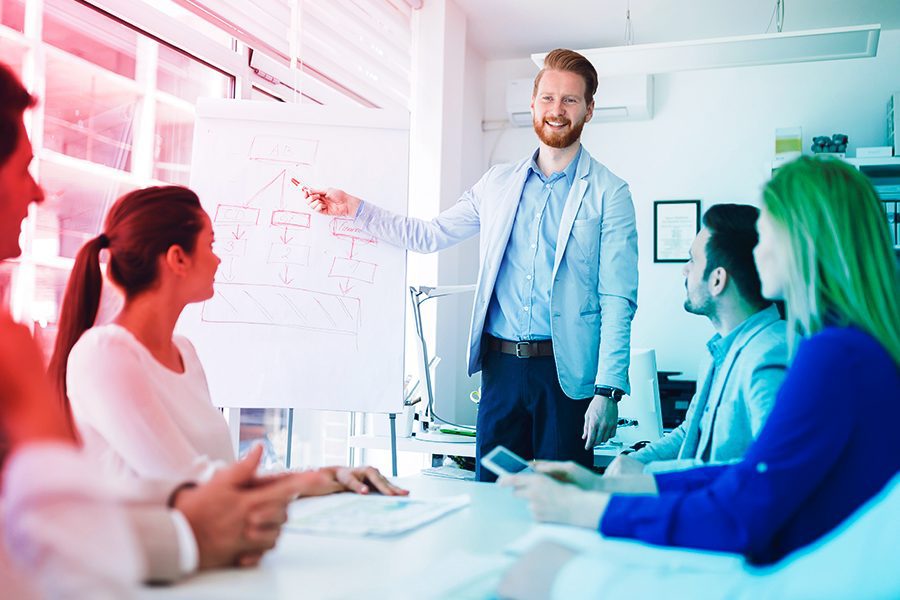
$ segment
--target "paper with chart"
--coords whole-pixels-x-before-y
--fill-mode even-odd
[[[304,188],[337,187],[405,215],[407,196],[408,131],[404,118],[368,109],[332,111],[317,107],[246,101],[202,102],[198,108],[191,182],[212,222],[216,238],[215,249],[221,259],[212,299],[187,309],[177,328],[194,342],[208,377],[213,402],[220,406],[293,407],[397,413],[402,405],[405,252],[364,232],[348,217],[325,216],[308,209]]]
[[[423,526],[469,504],[470,500],[466,495],[427,499],[393,496],[342,494],[316,498],[306,498],[292,505],[290,518],[285,527],[296,532],[326,535],[351,536],[384,536],[400,534]]]

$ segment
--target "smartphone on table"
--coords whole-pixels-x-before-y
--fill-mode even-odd
[[[495,474],[499,476],[534,472],[531,466],[527,461],[503,446],[497,446],[481,459],[481,465]]]

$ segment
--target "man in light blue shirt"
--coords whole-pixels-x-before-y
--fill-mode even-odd
[[[487,334],[505,340],[551,340],[551,329],[549,308],[553,274],[552,269],[562,211],[574,180],[576,163],[581,154],[580,147],[575,157],[563,171],[545,177],[537,163],[538,151],[533,154],[508,243],[498,272],[493,295],[490,302],[484,329]]]
[[[532,102],[533,124],[540,141],[538,151],[521,162],[493,167],[451,207],[429,222],[394,214],[336,189],[308,191],[309,205],[327,215],[355,217],[357,226],[385,241],[418,252],[434,252],[481,233],[480,265],[469,335],[468,374],[482,370],[482,395],[477,422],[476,459],[478,480],[494,480],[493,474],[481,469],[480,457],[501,444],[526,458],[572,460],[589,467],[593,460],[593,446],[614,436],[618,414],[616,403],[629,388],[630,329],[637,302],[637,239],[633,205],[627,184],[590,156],[580,143],[581,128],[591,119],[598,75],[588,60],[571,50],[551,51],[536,78]]]

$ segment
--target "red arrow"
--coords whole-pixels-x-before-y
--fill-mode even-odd
[[[354,288],[349,279],[347,279],[342,282],[339,285],[342,295],[345,295]]]
[[[245,231],[241,231],[239,223],[235,228],[235,231],[232,232],[232,236],[237,240],[240,240],[244,236],[246,232]]]
[[[351,237],[351,246],[349,256],[350,259],[353,259],[354,255],[355,247],[355,239]]]
[[[284,233],[280,236],[280,240],[285,244],[289,244],[294,238],[288,236],[288,229],[286,226],[284,229]]]
[[[283,268],[283,272],[279,274],[281,281],[286,285],[290,285],[294,279],[289,279],[288,265],[286,263]]]

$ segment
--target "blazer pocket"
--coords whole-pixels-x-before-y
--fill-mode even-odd
[[[588,219],[574,220],[570,236],[570,241],[574,242],[578,249],[582,260],[586,262],[599,262],[600,222],[599,218]]]

